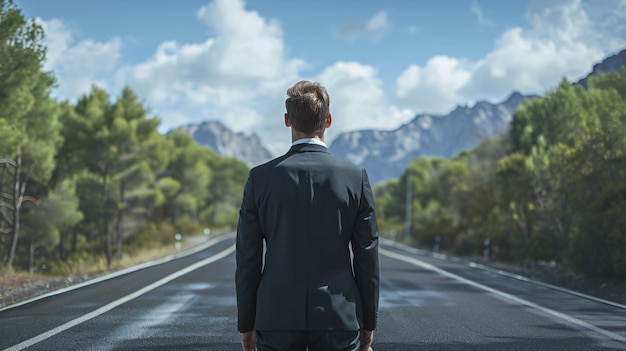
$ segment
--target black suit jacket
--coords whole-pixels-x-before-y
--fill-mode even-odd
[[[237,231],[236,250],[236,283],[238,314],[238,331],[243,332],[254,330],[341,330],[376,329],[379,287],[378,232],[372,190],[365,170],[331,155],[324,146],[312,144],[300,144],[291,147],[287,154],[251,170],[244,191]],[[266,252],[263,256],[263,239],[266,243]],[[354,256],[351,261],[350,243]]]

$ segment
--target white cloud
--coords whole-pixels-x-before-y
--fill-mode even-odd
[[[369,20],[364,22],[360,21],[351,22],[345,25],[339,30],[339,34],[343,37],[350,39],[354,39],[362,36],[374,39],[381,39],[384,35],[389,25],[386,11],[379,11],[370,18]]]
[[[458,91],[464,87],[471,78],[471,73],[460,60],[446,56],[435,56],[428,61],[425,67],[420,67],[416,65],[409,66],[399,77],[396,84],[396,95],[399,100],[405,103],[416,106],[425,111],[445,111],[459,102]]]
[[[218,34],[215,40],[213,49],[204,51],[208,60],[204,64],[204,68],[210,73],[210,78],[217,78],[223,83],[238,83],[250,79],[272,79],[283,74],[285,69],[293,69],[293,63],[285,61],[283,34],[279,24],[273,21],[267,21],[255,12],[245,10],[243,1],[217,0],[198,10],[197,16]]]
[[[296,76],[298,71],[303,67],[303,61],[287,59],[284,47],[283,36],[280,26],[275,22],[267,21],[255,12],[245,10],[243,2],[239,0],[217,0],[212,3],[199,9],[196,15],[215,32],[215,36],[200,44],[179,44],[173,41],[163,43],[149,60],[133,67],[126,67],[118,79],[130,81],[149,97],[150,102],[156,103],[184,101],[191,104],[209,104],[224,107],[233,103],[233,99],[223,94],[230,89],[235,96],[239,95],[236,91],[243,87],[247,89],[267,81],[280,81]],[[220,94],[205,94],[219,89]]]
[[[571,81],[579,79],[591,70],[592,65],[626,44],[626,31],[621,33],[603,25],[601,20],[590,20],[590,13],[581,0],[560,0],[547,2],[543,0],[530,3],[527,15],[529,28],[514,27],[507,30],[496,40],[493,50],[476,62],[466,62],[458,58],[444,57],[435,57],[429,60],[425,66],[412,65],[397,78],[395,92],[398,99],[419,110],[434,113],[446,113],[456,105],[479,100],[499,101],[515,90],[528,94],[542,94],[555,87],[564,76]],[[616,11],[612,12],[614,16],[621,11],[621,24],[626,20],[626,7],[622,0]]]
[[[373,32],[379,32],[385,30],[388,26],[388,24],[387,15],[385,11],[380,11],[377,13],[367,22],[366,27],[367,30]]]
[[[340,133],[351,130],[370,128],[383,129],[388,129],[396,127],[415,116],[412,110],[401,110],[390,104],[382,87],[382,83],[378,77],[373,67],[354,62],[337,62],[323,70],[315,79],[326,87],[330,96],[331,104],[330,108],[333,115],[333,123],[327,133],[329,141]]]
[[[470,11],[477,17],[477,21],[480,25],[484,25],[490,27],[494,26],[494,22],[485,16],[485,15],[482,9],[476,0],[473,0],[471,5],[470,7]]]
[[[106,42],[99,42],[89,39],[77,41],[70,28],[58,19],[52,19],[48,21],[37,19],[38,23],[43,27],[45,34],[45,44],[47,48],[46,60],[43,69],[53,71],[58,81],[62,83],[53,93],[54,97],[73,100],[82,94],[88,92],[92,84],[97,84],[103,88],[107,88],[107,79],[105,75],[113,72],[118,63],[122,46],[122,39],[114,38]]]

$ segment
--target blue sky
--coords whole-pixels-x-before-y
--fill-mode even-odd
[[[393,129],[409,121],[418,113],[445,114],[458,105],[472,104],[480,100],[500,102],[514,90],[527,94],[542,94],[555,87],[562,78],[576,80],[590,71],[593,64],[626,47],[626,0],[388,0],[384,1],[358,0],[279,1],[275,0],[131,0],[88,1],[80,0],[14,0],[27,18],[36,18],[45,28],[48,53],[45,69],[54,70],[58,83],[53,96],[74,101],[96,83],[116,97],[124,86],[130,86],[162,121],[162,131],[185,124],[218,119],[234,131],[259,134],[273,154],[281,154],[289,145],[289,132],[282,124],[286,89],[301,78],[318,81],[328,88],[334,121],[327,134],[329,142],[341,132],[368,128]]]

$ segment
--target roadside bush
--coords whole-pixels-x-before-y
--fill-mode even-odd
[[[180,233],[181,234],[185,237],[191,236],[195,236],[201,234],[203,229],[205,226],[199,223],[196,223],[190,220],[180,221],[175,227],[176,229],[176,233]]]
[[[456,237],[456,243],[452,252],[454,255],[463,256],[470,256],[475,255],[478,250],[477,241],[474,235],[468,233],[464,233]]]
[[[611,276],[612,271],[612,263],[610,254],[609,246],[606,240],[598,235],[590,231],[580,230],[575,230],[572,234],[571,243],[571,247],[569,251],[569,263],[573,269],[581,273],[593,276]]]
[[[178,231],[168,222],[156,223],[147,223],[133,235],[125,239],[124,246],[126,252],[130,255],[139,251],[140,250],[154,248],[166,245],[171,244],[175,241],[175,235]]]
[[[557,251],[557,240],[553,233],[542,227],[541,229],[534,231],[529,240],[528,245],[528,254],[531,259],[542,261],[550,261],[555,259]]]
[[[87,251],[79,251],[69,255],[65,262],[62,261],[58,262],[60,271],[57,273],[66,276],[83,275],[98,272],[103,272],[107,270],[106,259],[104,255],[100,253],[98,254],[91,253]]]

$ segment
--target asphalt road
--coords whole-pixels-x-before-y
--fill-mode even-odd
[[[376,351],[429,350],[626,350],[626,306],[605,303],[513,277],[450,259],[435,258],[430,254],[384,242],[381,246],[381,296],[378,328],[373,346]],[[239,336],[236,330],[236,308],[234,292],[234,241],[231,235],[219,237],[206,244],[207,248],[184,257],[167,259],[162,263],[145,267],[15,307],[0,310],[0,349],[19,350],[240,350]]]

